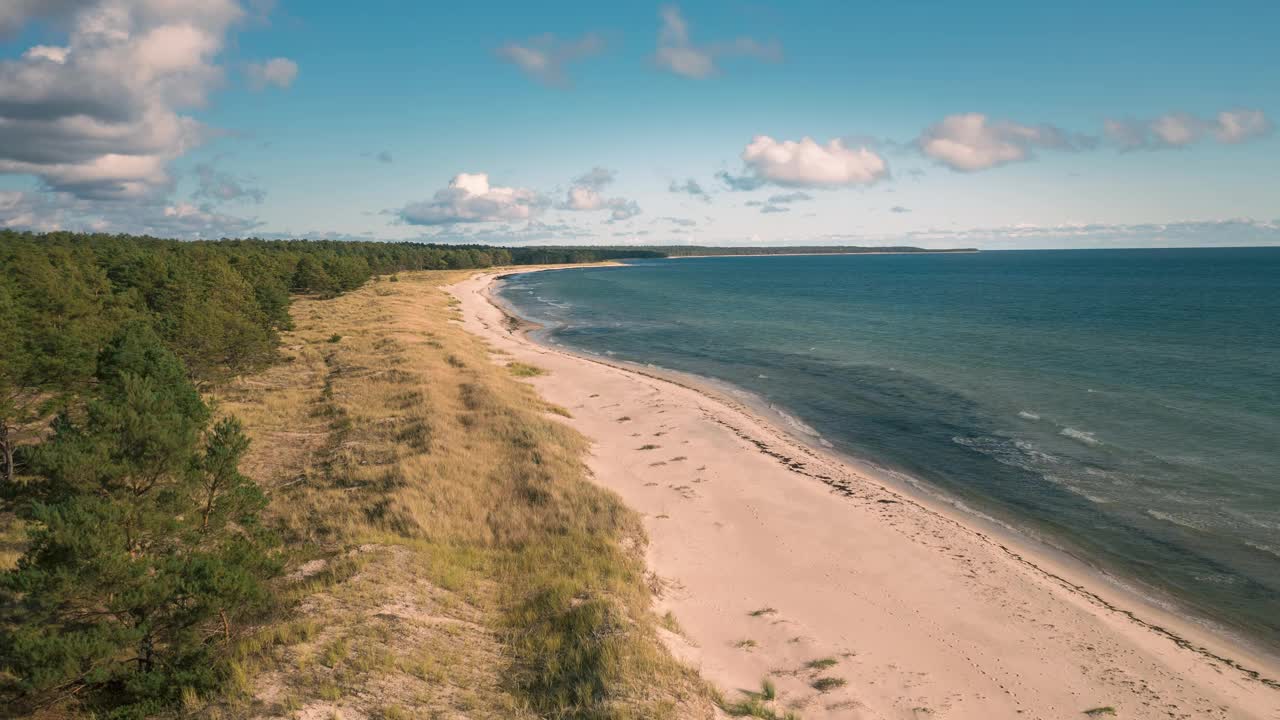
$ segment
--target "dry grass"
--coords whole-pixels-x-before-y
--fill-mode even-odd
[[[456,303],[439,288],[461,273],[403,273],[395,284],[377,283],[333,300],[301,299],[292,307],[297,329],[285,335],[286,362],[220,391],[219,410],[240,416],[254,442],[243,469],[269,489],[271,518],[281,529],[294,571],[280,589],[288,612],[242,644],[234,692],[214,704],[192,697],[186,714],[228,717],[656,718],[712,716],[712,697],[698,676],[673,660],[658,641],[641,555],[645,542],[638,517],[613,495],[589,482],[582,460],[587,440],[554,418],[558,412],[515,378],[534,374],[495,364],[481,341],[460,328]]]

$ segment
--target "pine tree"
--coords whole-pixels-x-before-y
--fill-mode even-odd
[[[268,599],[263,583],[277,568],[266,552],[267,537],[256,519],[266,500],[257,487],[236,468],[248,445],[237,421],[224,420],[209,428],[210,414],[177,360],[146,323],[127,324],[112,340],[99,357],[96,394],[79,415],[64,413],[55,421],[54,434],[33,454],[32,469],[40,481],[32,485],[30,548],[15,568],[0,579],[5,605],[15,612],[0,640],[0,653],[30,700],[73,696],[116,717],[138,717],[175,701],[184,687],[206,692],[222,681],[229,642],[238,625],[266,606]]]

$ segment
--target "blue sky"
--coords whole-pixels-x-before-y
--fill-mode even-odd
[[[0,12],[0,227],[147,232],[178,237],[277,236],[400,238],[503,243],[896,244],[997,247],[1280,244],[1280,142],[1273,128],[1280,106],[1280,4],[1272,2],[899,2],[490,3],[486,4],[231,0],[14,0]]]

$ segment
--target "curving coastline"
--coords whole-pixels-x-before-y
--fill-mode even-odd
[[[1280,697],[1274,660],[1111,586],[1067,559],[1021,544],[966,514],[796,439],[758,411],[683,378],[535,344],[489,295],[490,284],[504,273],[487,273],[452,287],[462,304],[465,325],[504,352],[546,368],[551,374],[533,381],[548,399],[572,410],[572,423],[598,443],[592,466],[598,479],[648,516],[651,568],[672,590],[660,600],[684,629],[670,638],[674,648],[722,687],[753,687],[770,672],[808,717],[919,717],[922,711],[948,717],[1063,717],[1110,705],[1127,717],[1272,717]],[[815,693],[804,664],[820,657],[838,660],[832,670],[848,683],[833,692]]]

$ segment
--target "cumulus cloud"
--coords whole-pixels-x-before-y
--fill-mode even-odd
[[[589,33],[576,40],[561,40],[549,33],[531,39],[522,44],[510,43],[499,48],[496,52],[499,57],[515,65],[527,75],[547,85],[563,87],[569,84],[565,69],[567,65],[597,54],[604,48],[604,41],[598,34]]]
[[[208,131],[197,121],[180,111],[203,105],[223,75],[214,63],[229,27],[244,15],[236,0],[101,0],[74,2],[5,2],[0,13],[0,28],[17,29],[36,18],[54,18],[67,26],[66,44],[33,46],[18,58],[0,61],[0,173],[34,175],[49,189],[88,199],[136,199],[155,195],[171,187],[168,163],[205,139]]]
[[[717,58],[730,57],[749,57],[767,61],[779,61],[782,55],[781,46],[775,41],[761,42],[748,37],[740,37],[728,43],[713,44],[698,46],[691,41],[689,26],[677,6],[668,5],[661,8],[659,13],[661,21],[655,60],[659,67],[682,76],[697,79],[707,78],[718,74]]]
[[[910,208],[905,207],[900,205],[898,206],[894,206],[889,209],[890,213],[900,214],[904,214],[912,212]]]
[[[1070,134],[1051,125],[1044,124],[1032,126],[1006,121],[992,121],[983,113],[967,113],[948,116],[922,133],[915,142],[918,149],[926,156],[957,171],[972,172],[1031,159],[1036,148],[1066,150],[1085,149],[1094,145],[1094,141],[1086,136]]]
[[[1173,149],[1186,147],[1211,137],[1221,143],[1238,144],[1266,136],[1272,132],[1273,124],[1263,111],[1251,109],[1238,109],[1218,112],[1213,119],[1205,119],[1183,112],[1168,113],[1150,120],[1117,119],[1109,118],[1104,123],[1104,137],[1121,151]]]
[[[883,157],[866,147],[850,148],[841,139],[834,139],[823,145],[807,136],[798,141],[779,141],[767,136],[755,136],[740,155],[747,171],[742,176],[734,176],[722,171],[716,175],[732,190],[752,190],[767,184],[794,187],[834,187],[872,184],[888,175],[888,166]]]
[[[5,0],[0,5],[0,38],[17,33],[26,23],[37,20],[45,20],[64,21],[77,11],[95,4],[92,0]]]
[[[634,217],[642,212],[636,201],[620,197],[606,197],[603,190],[615,180],[615,171],[600,167],[595,167],[573,181],[567,192],[565,200],[556,207],[560,209],[574,211],[588,211],[609,210],[611,221],[622,221]]]
[[[245,68],[245,74],[250,87],[256,91],[262,91],[272,86],[283,89],[289,87],[294,81],[298,73],[298,66],[296,62],[287,58],[273,58],[262,62],[251,62]]]
[[[0,192],[0,228],[41,232],[64,230],[69,231],[112,233],[124,232],[180,239],[213,239],[225,237],[243,237],[262,225],[257,219],[239,217],[185,202],[166,203],[161,202],[122,203],[117,201],[85,199],[67,193],[49,192]]]
[[[760,211],[762,214],[785,213],[791,211],[791,208],[772,204],[764,204]]]
[[[197,187],[191,198],[213,203],[240,201],[249,201],[260,204],[265,200],[265,190],[252,186],[245,180],[215,168],[211,163],[200,163],[195,168]]]
[[[1214,135],[1220,142],[1233,144],[1239,143],[1269,135],[1274,129],[1273,123],[1268,119],[1263,111],[1243,109],[1242,110],[1226,111],[1219,112],[1216,118],[1217,124],[1214,130]]]
[[[460,173],[453,178],[448,187],[437,191],[431,199],[409,204],[394,213],[406,224],[427,226],[520,220],[528,220],[540,214],[547,204],[545,198],[533,190],[491,185],[487,173]]]

